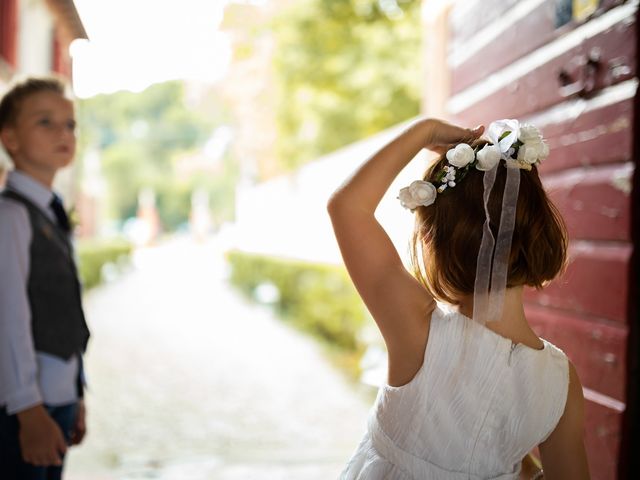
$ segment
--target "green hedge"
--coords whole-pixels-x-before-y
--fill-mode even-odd
[[[108,263],[120,263],[123,258],[127,258],[130,254],[133,246],[125,240],[117,239],[112,239],[108,240],[80,240],[76,248],[78,259],[79,274],[85,290],[100,284],[102,277],[101,272],[104,265]]]
[[[344,268],[340,267],[272,257],[236,251],[227,252],[227,258],[231,268],[230,282],[253,300],[257,286],[266,283],[272,284],[279,290],[279,298],[275,303],[276,308],[283,318],[315,336],[344,351],[361,354],[363,346],[359,339],[359,331],[367,321],[368,315]]]

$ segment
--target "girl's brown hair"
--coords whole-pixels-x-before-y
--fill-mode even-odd
[[[416,276],[421,282],[437,299],[457,305],[463,297],[473,293],[477,260],[485,218],[483,202],[483,172],[471,167],[466,175],[456,186],[438,194],[435,202],[427,207],[419,207],[416,211],[416,223],[411,244],[412,265]],[[568,243],[566,230],[562,217],[545,192],[535,166],[531,171],[519,170],[521,175],[507,281],[507,287],[526,285],[540,289],[564,269]],[[502,162],[498,167],[496,180],[488,202],[491,229],[496,239],[500,219],[502,196],[506,179],[506,170]],[[448,162],[443,155],[427,169],[424,179],[437,185],[436,176]],[[476,141],[471,147],[482,147],[487,141]]]
[[[0,130],[6,127],[14,124],[19,112],[21,104],[25,99],[31,95],[45,91],[53,92],[64,96],[67,94],[65,85],[62,81],[54,77],[50,77],[36,78],[32,77],[14,85],[2,98],[0,102]]]

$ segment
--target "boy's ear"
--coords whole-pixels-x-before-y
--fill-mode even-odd
[[[14,153],[17,148],[17,139],[15,129],[8,127],[4,127],[0,132],[0,140],[6,151],[11,154]]]

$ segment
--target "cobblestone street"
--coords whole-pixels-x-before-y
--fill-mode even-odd
[[[282,324],[266,308],[250,306],[225,283],[225,263],[214,243],[200,245],[183,238],[135,254],[131,271],[86,295],[87,315],[93,335],[86,360],[90,389],[87,395],[89,433],[83,445],[71,449],[67,466],[67,480],[156,479],[190,479],[323,480],[336,478],[363,433],[371,397],[349,382],[330,364],[314,341]]]

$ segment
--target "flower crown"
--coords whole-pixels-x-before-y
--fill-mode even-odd
[[[407,187],[401,189],[398,198],[402,206],[412,211],[419,206],[428,206],[434,203],[438,193],[442,193],[448,188],[454,187],[468,172],[472,166],[481,171],[488,171],[494,168],[501,159],[505,160],[505,167],[531,170],[533,166],[538,164],[548,156],[549,149],[540,132],[535,126],[528,124],[519,125],[518,120],[510,119],[494,121],[489,127],[487,135],[491,143],[474,148],[465,143],[460,143],[446,153],[447,165],[443,167],[436,177],[437,187],[432,183],[421,180],[414,181]]]

